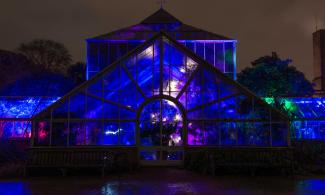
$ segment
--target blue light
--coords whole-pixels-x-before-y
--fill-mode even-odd
[[[325,140],[325,98],[318,98],[303,97],[299,98],[280,98],[279,100],[280,104],[282,102],[285,109],[288,111],[292,121],[291,125],[291,129],[293,137],[293,139],[304,140]],[[290,109],[287,109],[285,104],[290,105]],[[271,101],[266,101],[271,104],[275,104]]]
[[[60,97],[0,97],[0,118],[23,118],[28,119],[32,117],[33,115],[37,114],[53,103],[57,101]]]
[[[29,190],[28,189],[23,182],[0,182],[0,194],[3,195],[14,195],[27,194],[31,194],[31,191]]]
[[[31,118],[59,99],[59,97],[0,97],[0,138],[8,139],[13,138],[29,138],[31,135]]]

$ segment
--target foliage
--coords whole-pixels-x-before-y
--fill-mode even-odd
[[[32,63],[23,55],[8,51],[0,50],[0,89],[4,88],[7,85],[24,76],[32,71]],[[14,72],[16,74],[11,74]]]
[[[63,44],[50,40],[39,39],[35,39],[30,42],[26,43],[22,43],[17,49],[18,52],[26,56],[28,60],[30,60],[34,65],[42,70],[54,72],[65,72],[70,64],[71,64],[72,60],[71,56],[68,50]]]
[[[69,67],[67,71],[68,76],[77,84],[79,84],[85,81],[86,79],[86,64],[82,62],[77,62]]]
[[[300,97],[311,96],[314,92],[312,84],[306,79],[303,73],[297,70],[294,66],[290,66],[292,60],[283,60],[279,58],[277,54],[273,52],[271,56],[266,56],[259,58],[252,63],[252,67],[245,68],[242,72],[238,74],[238,81],[256,94],[262,97]]]
[[[62,96],[73,88],[76,84],[71,79],[61,74],[49,72],[38,72],[26,76],[18,80],[7,86],[2,90],[0,91],[0,95],[7,96]]]

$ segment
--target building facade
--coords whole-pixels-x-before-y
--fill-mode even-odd
[[[122,147],[126,150],[132,147],[137,152],[138,160],[143,164],[158,164],[182,163],[187,150],[193,147],[209,148],[214,147],[261,147],[265,148],[280,147],[286,147],[290,145],[289,129],[289,118],[235,81],[236,53],[236,40],[213,34],[182,23],[164,10],[161,9],[137,25],[87,40],[87,68],[88,80],[39,113],[33,118],[32,143],[32,148],[67,148],[104,147],[108,149],[116,147]]]

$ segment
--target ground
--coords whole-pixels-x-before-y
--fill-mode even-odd
[[[153,194],[220,194],[224,195],[231,194],[237,195],[266,194],[325,194],[325,177],[314,177],[310,176],[307,178],[289,176],[246,176],[244,175],[210,176],[189,171],[177,168],[143,168],[129,174],[113,175],[102,178],[98,175],[94,176],[40,177],[31,177],[21,180],[17,179],[0,181],[0,194],[34,194],[38,195],[49,194],[57,194],[61,195],[68,194],[142,194],[148,195]]]

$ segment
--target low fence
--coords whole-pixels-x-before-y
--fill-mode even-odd
[[[294,148],[259,148],[231,147],[227,148],[215,147],[208,148],[196,147],[191,147],[186,149],[185,154],[185,159],[184,166],[189,169],[211,174],[214,175],[218,169],[222,168],[226,168],[244,170],[254,171],[260,168],[278,168],[287,172],[292,172],[294,167]]]
[[[56,168],[61,170],[65,170],[71,168],[99,168],[102,172],[103,176],[107,169],[111,170],[122,171],[134,169],[137,165],[137,151],[136,147],[77,147],[73,147],[71,148],[30,148],[28,152],[28,158],[26,162],[26,175],[31,168]]]

